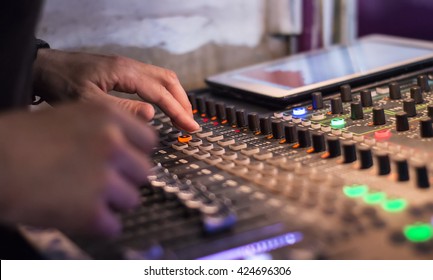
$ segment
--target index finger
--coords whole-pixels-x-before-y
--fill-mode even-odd
[[[120,127],[121,130],[124,134],[124,136],[130,143],[141,151],[149,154],[157,142],[157,137],[155,131],[146,124],[147,123],[141,122],[125,111],[122,111],[112,107],[113,114],[116,122]]]

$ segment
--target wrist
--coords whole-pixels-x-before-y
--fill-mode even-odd
[[[33,71],[34,73],[34,80],[38,81],[37,80],[41,77],[38,76],[40,71],[40,68],[38,71],[38,65],[40,65],[40,63],[38,63],[38,57],[40,62],[41,58],[41,56],[43,56],[46,51],[50,49],[50,45],[46,42],[40,39],[36,38],[34,43],[35,47],[35,59],[34,64],[35,66]],[[44,99],[38,92],[37,88],[35,86],[35,82],[33,88],[32,100],[32,104],[36,105],[44,101]]]

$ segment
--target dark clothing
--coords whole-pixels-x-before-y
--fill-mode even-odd
[[[32,64],[35,56],[34,41],[34,33],[42,2],[41,0],[15,0],[11,1],[3,1],[0,10],[0,112],[8,110],[21,108],[31,103],[32,93],[31,89],[32,79]],[[0,258],[5,259],[14,259],[25,258],[30,259],[37,258],[36,254],[18,234],[12,228],[8,229],[0,226]]]
[[[31,74],[34,57],[34,34],[42,2],[41,0],[16,0],[3,3],[0,9],[0,80],[0,111],[3,111],[23,107],[31,103],[32,99],[31,87],[32,79]]]

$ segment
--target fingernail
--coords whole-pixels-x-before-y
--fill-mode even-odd
[[[200,127],[200,125],[194,120],[195,127],[194,130],[198,130]]]

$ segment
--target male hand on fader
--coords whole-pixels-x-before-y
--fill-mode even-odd
[[[185,93],[175,73],[169,70],[143,63],[123,57],[91,54],[66,52],[49,49],[40,49],[34,64],[34,90],[50,103],[70,99],[77,99],[97,103],[116,104],[138,116],[148,120],[154,116],[154,109],[150,103],[157,105],[171,118],[173,123],[180,128],[189,131],[197,130],[200,126],[193,120],[191,106]],[[106,93],[113,90],[139,95],[144,101],[137,101],[115,97]]]

